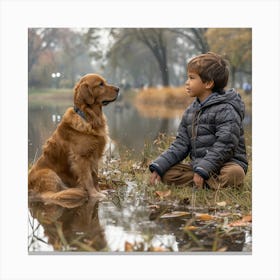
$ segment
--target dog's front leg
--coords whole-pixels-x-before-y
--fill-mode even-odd
[[[77,183],[79,187],[83,188],[88,192],[89,196],[94,197],[103,198],[106,196],[97,190],[96,186],[98,186],[98,177],[96,173],[94,171],[95,175],[93,177],[92,170],[92,166],[90,162],[87,158],[82,157],[78,157],[80,158],[76,161],[72,163],[72,169],[75,174],[77,178]]]
[[[92,170],[91,173],[94,184],[95,187],[98,192],[102,192],[99,186],[98,179],[98,163],[94,163],[92,166]]]
[[[90,170],[89,170],[87,175],[86,178],[85,178],[80,181],[84,182],[82,184],[87,191],[90,197],[106,198],[105,197],[105,195],[99,191],[98,182],[98,177],[96,176],[92,176],[92,174]]]

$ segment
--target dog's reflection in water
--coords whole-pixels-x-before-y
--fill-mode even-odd
[[[47,204],[41,201],[31,201],[29,198],[29,209],[32,217],[37,219],[44,229],[44,234],[48,239],[48,243],[53,246],[54,251],[101,251],[106,248],[106,241],[104,235],[104,231],[99,222],[98,211],[98,199],[91,199],[74,208],[67,208],[53,204]]]

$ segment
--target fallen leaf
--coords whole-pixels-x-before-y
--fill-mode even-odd
[[[199,228],[195,226],[186,226],[182,229],[185,231],[193,231]]]
[[[241,220],[239,220],[228,224],[229,227],[242,227],[247,226],[250,224],[248,222],[244,222]]]
[[[242,219],[243,222],[252,222],[252,215],[246,215],[248,216],[244,216]]]
[[[215,219],[215,217],[208,214],[196,214],[196,217],[200,220],[204,221],[213,220]]]
[[[224,247],[223,247],[217,250],[217,252],[223,252],[227,251],[228,247],[226,246]]]
[[[252,215],[248,215],[246,216],[245,216],[241,219],[228,224],[228,226],[233,227],[240,226],[238,227],[248,226],[252,221]]]
[[[169,250],[163,247],[157,246],[159,247],[150,247],[148,251],[153,252],[165,252],[169,251]]]
[[[162,200],[162,198],[167,197],[171,195],[171,190],[166,190],[168,191],[157,191],[155,192],[157,196],[158,195]]]
[[[220,202],[217,202],[216,204],[221,207],[224,207],[228,204],[224,201]]]
[[[190,213],[189,212],[181,211],[175,211],[173,212],[164,214],[159,218],[171,218],[183,216],[190,215]]]
[[[126,241],[125,244],[125,251],[128,252],[133,252],[133,244],[130,243]]]

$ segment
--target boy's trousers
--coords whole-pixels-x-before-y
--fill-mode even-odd
[[[241,166],[233,162],[229,162],[222,166],[219,174],[214,174],[207,180],[205,182],[208,186],[213,189],[217,189],[222,188],[228,186],[233,186],[237,187],[243,184],[245,176],[245,172]],[[188,164],[179,163],[170,168],[164,175],[162,179],[163,182],[170,185],[174,184],[177,185],[187,184],[192,186],[193,182],[193,178],[194,174],[192,166]]]

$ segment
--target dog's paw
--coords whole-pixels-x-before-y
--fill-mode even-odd
[[[106,198],[107,197],[104,193],[96,191],[97,190],[92,190],[91,192],[90,190],[89,197],[91,198],[95,198],[99,200],[102,200]]]

